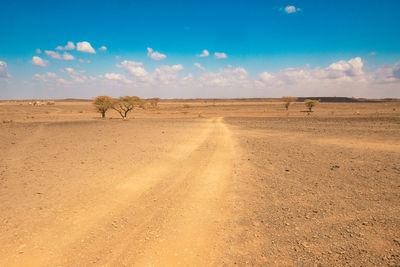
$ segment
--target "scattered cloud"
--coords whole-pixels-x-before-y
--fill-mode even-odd
[[[117,64],[117,67],[123,68],[129,75],[135,78],[140,81],[145,81],[149,80],[149,73],[144,69],[143,64],[144,63],[132,61],[128,61],[124,60],[126,61],[121,62],[121,64]]]
[[[249,83],[252,82],[248,78],[248,74],[247,70],[241,67],[231,69],[223,69],[216,72],[208,72],[198,77],[198,81],[201,86],[206,87],[236,87],[248,88]]]
[[[74,56],[66,52],[64,52],[63,56],[63,60],[70,61],[68,60],[73,60],[76,58]]]
[[[154,52],[152,48],[147,48],[148,52],[147,56],[154,60],[162,60],[166,58],[166,55],[155,51]]]
[[[66,74],[72,77],[80,75],[84,73],[86,71],[77,71],[74,69],[70,67],[66,67],[64,71]]]
[[[204,49],[202,53],[197,56],[204,57],[208,57],[209,55],[209,51],[205,49]]]
[[[106,46],[102,46],[98,49],[101,51],[106,51],[107,49],[107,47]]]
[[[139,62],[131,61],[124,61],[117,65],[117,67],[124,69],[126,72],[135,82],[150,86],[151,85],[157,86],[159,84],[170,84],[177,80],[179,72],[184,69],[183,65],[179,64],[168,66],[170,65],[163,65],[156,68],[153,73],[150,73],[144,68],[143,63]]]
[[[259,78],[261,81],[266,83],[272,80],[274,77],[271,73],[265,72],[263,72],[259,74]]]
[[[64,46],[60,46],[56,47],[56,50],[61,50],[59,51],[66,50],[74,50],[75,48],[75,46],[73,42],[69,41],[68,41],[67,45],[63,47]]]
[[[215,58],[220,59],[226,59],[227,57],[228,56],[224,53],[215,52],[214,54]]]
[[[176,80],[177,78],[178,72],[184,69],[184,67],[180,64],[175,64],[177,65],[167,66],[169,65],[164,65],[155,69],[153,76],[154,81],[164,83],[170,83]]]
[[[90,53],[95,54],[96,52],[95,51],[89,42],[84,41],[82,42],[78,42],[77,45],[77,50],[81,52]]]
[[[373,51],[369,53],[370,56],[374,56],[378,53],[374,51]]]
[[[58,77],[57,74],[50,72],[45,73],[47,74],[34,74],[33,79],[34,80],[45,82],[47,82],[51,80],[56,79]]]
[[[92,61],[89,60],[79,59],[79,62],[82,63],[89,63]]]
[[[296,8],[296,7],[292,5],[290,5],[286,6],[284,9],[283,7],[284,12],[287,12],[285,13],[289,14],[295,13],[301,11],[301,9],[300,8]]]
[[[67,52],[64,52],[63,56],[62,54],[61,56],[58,52],[52,51],[50,51],[46,50],[45,53],[47,55],[54,59],[64,60],[68,61],[76,59],[75,58],[75,57]]]
[[[201,64],[196,62],[195,64],[194,62],[194,66],[203,71],[205,71],[205,69],[202,65],[201,67]]]
[[[52,58],[57,59],[61,59],[61,56],[58,52],[45,50],[45,54],[51,57]]]
[[[398,78],[396,79],[400,79],[400,63],[397,63],[392,70],[393,77]]]
[[[115,81],[124,83],[128,84],[132,83],[132,81],[126,78],[124,75],[116,73],[106,73],[104,76],[105,79],[111,81]]]
[[[43,60],[43,59],[37,56],[33,56],[31,63],[34,65],[38,66],[45,67],[48,65],[48,61],[47,60]]]
[[[342,60],[338,62],[332,63],[329,67],[324,70],[327,78],[334,79],[346,77],[352,77],[359,76],[363,74],[363,62],[361,58],[357,57],[352,59],[348,61]]]
[[[0,61],[0,78],[8,78],[11,76],[8,73],[7,66],[6,62],[2,61]]]
[[[42,53],[41,49],[37,48],[39,49],[36,49],[35,51],[37,54],[41,54]]]

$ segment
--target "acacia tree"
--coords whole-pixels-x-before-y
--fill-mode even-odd
[[[286,109],[287,111],[290,105],[292,101],[293,102],[297,101],[297,97],[283,96],[282,99],[284,101],[284,105]]]
[[[108,109],[112,107],[113,103],[113,99],[111,97],[107,96],[98,96],[93,100],[93,104],[100,113],[101,113],[103,119],[104,117],[105,119],[105,115]]]
[[[142,99],[141,99],[137,96],[124,96],[117,99],[114,99],[112,107],[115,110],[121,115],[122,119],[126,119],[129,112],[136,108],[144,108],[144,103]]]
[[[306,106],[309,110],[309,112],[312,112],[312,108],[318,104],[319,104],[319,100],[306,99],[304,102]]]

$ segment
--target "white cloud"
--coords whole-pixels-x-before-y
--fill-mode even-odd
[[[34,51],[38,54],[41,54],[42,52],[39,48]]]
[[[360,57],[356,57],[347,61],[342,60],[338,62],[332,63],[328,68],[324,69],[324,70],[326,74],[327,78],[334,79],[346,77],[352,77],[359,76],[363,74],[363,63],[361,58]]]
[[[11,76],[8,73],[7,66],[6,62],[0,61],[0,78],[8,78]]]
[[[53,78],[57,77],[57,75],[55,73],[49,72],[48,71],[47,76]]]
[[[153,73],[150,73],[144,68],[143,63],[139,62],[131,61],[126,61],[126,60],[116,65],[116,66],[125,70],[128,75],[133,78],[135,82],[140,83],[145,86],[151,86],[149,85],[157,86],[161,84],[170,84],[176,81],[178,77],[178,73],[185,68],[181,64],[171,65],[172,66],[167,65],[163,65],[156,68]]]
[[[78,42],[77,45],[77,50],[81,52],[90,53],[95,54],[96,52],[95,51],[89,42],[84,41],[82,42]]]
[[[272,80],[274,77],[273,75],[267,72],[263,72],[259,74],[259,78],[261,81],[266,83]]]
[[[47,60],[43,60],[43,59],[37,56],[33,56],[31,63],[34,65],[44,67],[48,65],[48,61]]]
[[[204,49],[202,53],[203,54],[201,54],[197,56],[204,57],[208,57],[209,55],[209,51],[205,49]]]
[[[290,6],[286,6],[284,9],[284,11],[288,14],[296,13],[297,12],[301,11],[301,9],[299,8],[294,7],[296,6],[291,5]]]
[[[46,55],[50,56],[50,57],[55,59],[64,60],[68,61],[76,59],[75,58],[75,57],[67,52],[63,52],[65,53],[61,56],[58,52],[52,51],[50,51],[46,50],[45,53]]]
[[[144,68],[143,65],[143,63],[139,62],[132,61],[128,61],[124,60],[126,61],[121,62],[121,64],[117,64],[117,67],[123,68],[129,75],[139,80],[140,81],[147,81],[150,79],[149,74]]]
[[[362,82],[369,78],[363,71],[363,62],[360,56],[347,61],[343,60],[330,64],[327,68],[319,68],[310,69],[308,65],[304,68],[289,68],[278,70],[272,73],[264,72],[259,74],[259,81],[269,85],[292,85],[308,83],[320,83],[324,82],[329,83],[330,80],[333,83],[351,81],[355,81]]]
[[[64,52],[63,57],[63,59],[67,61],[72,60],[76,59],[75,58],[74,56],[66,52]]]
[[[77,71],[74,69],[70,67],[66,67],[64,71],[67,74],[72,77],[75,77],[84,73],[86,71],[81,70],[83,71]]]
[[[249,84],[248,73],[246,69],[239,67],[232,69],[223,69],[216,72],[209,72],[202,75],[198,77],[198,82],[200,82],[201,86],[210,87],[238,87],[247,88]]]
[[[193,81],[193,77],[194,78],[192,74],[190,72],[189,74],[182,78],[181,81],[187,83],[185,82],[189,82]]]
[[[33,79],[34,80],[45,82],[49,82],[48,81],[56,79],[58,77],[57,74],[50,72],[45,73],[47,74],[34,74]]]
[[[375,56],[377,53],[374,51],[373,51],[368,54],[371,56]]]
[[[392,70],[393,77],[398,78],[396,79],[400,79],[400,63],[397,63]]]
[[[89,60],[79,59],[79,62],[82,63],[89,63],[92,61]]]
[[[126,78],[124,75],[116,73],[106,73],[104,76],[105,79],[108,80],[112,81],[116,81],[129,84],[130,83],[132,83],[132,81]]]
[[[61,59],[61,55],[57,52],[45,50],[45,54],[55,59]]]
[[[215,52],[214,54],[215,58],[220,59],[226,59],[227,57],[228,56],[224,53]]]
[[[203,71],[205,71],[205,69],[202,65],[201,67],[201,64],[196,62],[195,64],[194,62],[194,66]]]
[[[154,81],[158,81],[164,83],[170,83],[176,80],[177,78],[178,72],[184,69],[184,68],[181,64],[177,64],[172,66],[164,65],[159,67],[154,70],[153,77]]]
[[[106,51],[107,49],[107,47],[106,46],[102,46],[98,49],[101,51]]]
[[[67,45],[64,47],[60,46],[56,47],[56,50],[74,50],[75,48],[75,46],[73,42],[69,41],[68,41]]]
[[[62,85],[71,85],[71,82],[64,80],[66,79],[60,78],[56,80]]]
[[[148,52],[147,56],[154,60],[162,60],[166,58],[166,55],[155,51],[154,52],[152,48],[147,48]]]

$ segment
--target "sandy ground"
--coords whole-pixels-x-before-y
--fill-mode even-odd
[[[310,116],[301,103],[295,103],[287,113],[281,103],[259,103],[198,101],[191,103],[162,102],[158,109],[134,111],[128,121],[119,120],[117,114],[110,111],[108,119],[101,120],[88,102],[57,102],[53,105],[32,107],[26,102],[0,102],[0,266],[237,266],[350,265],[355,266],[400,265],[400,103],[321,103]]]

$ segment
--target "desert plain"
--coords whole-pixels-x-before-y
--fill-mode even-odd
[[[400,102],[394,101],[367,103],[321,103],[309,114],[303,103],[293,103],[287,112],[280,101],[232,100],[162,100],[157,108],[132,111],[126,120],[121,120],[116,112],[110,110],[102,120],[90,101],[59,100],[35,107],[27,101],[0,101],[0,266],[300,266],[355,266],[400,265]]]

